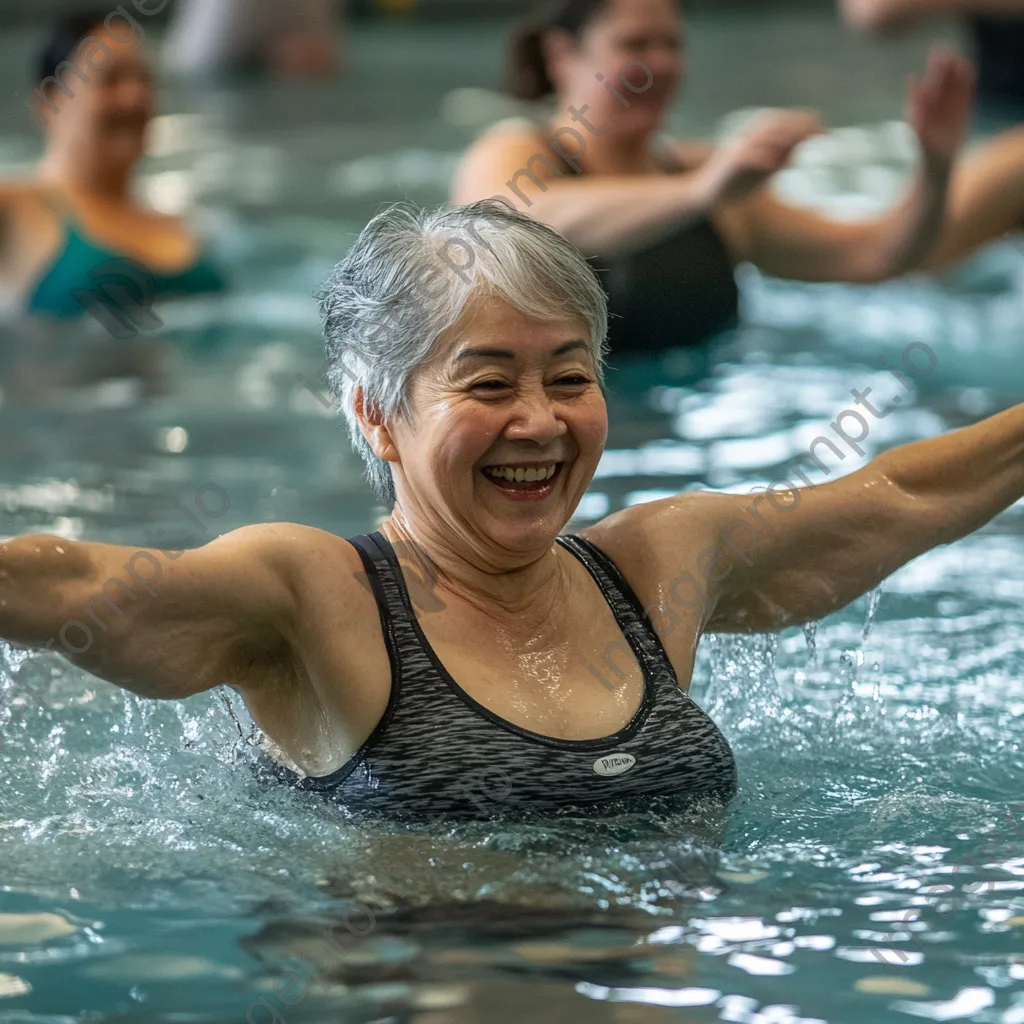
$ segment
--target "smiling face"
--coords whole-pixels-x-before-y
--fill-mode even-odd
[[[586,119],[603,135],[602,126],[609,132],[620,135],[653,131],[659,128],[684,76],[684,29],[677,0],[610,0],[605,9],[585,29],[577,41],[562,33],[555,33],[549,40],[548,52],[551,74],[562,102],[580,108],[586,103],[590,109]],[[607,89],[611,86],[630,104],[628,108]],[[623,81],[623,75],[632,86],[632,90]]]
[[[495,564],[506,565],[544,553],[567,523],[590,484],[607,438],[607,414],[588,331],[583,321],[545,322],[532,319],[497,297],[478,301],[438,345],[434,358],[417,372],[410,386],[409,415],[387,425],[393,450],[384,455],[392,464],[399,507],[407,519],[434,532],[454,533],[469,549],[486,553]]]
[[[154,94],[152,72],[140,39],[128,39],[126,33],[119,38],[99,25],[79,46],[69,58],[74,70],[65,69],[59,77],[71,95],[51,83],[46,87],[45,99],[37,103],[37,109],[46,126],[51,146],[72,152],[92,161],[118,169],[132,165],[145,154],[147,130],[153,115]]]

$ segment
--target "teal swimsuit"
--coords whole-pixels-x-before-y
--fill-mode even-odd
[[[152,271],[127,256],[105,248],[89,240],[69,215],[58,213],[64,223],[66,234],[64,247],[39,281],[27,302],[27,312],[65,319],[76,318],[89,309],[89,295],[102,296],[104,285],[111,282],[126,283],[136,291],[141,304],[172,295],[180,296],[223,291],[226,287],[225,279],[214,263],[204,254],[191,266],[179,272],[168,274]]]

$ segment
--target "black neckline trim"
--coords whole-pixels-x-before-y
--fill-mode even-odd
[[[379,543],[398,584],[404,606],[409,615],[409,625],[414,631],[423,651],[440,678],[452,693],[472,710],[493,724],[525,740],[549,747],[570,751],[603,751],[611,749],[633,738],[644,725],[656,703],[656,687],[654,673],[645,652],[636,639],[634,631],[625,629],[609,603],[614,618],[635,656],[641,669],[644,685],[643,696],[640,705],[629,722],[614,734],[593,739],[573,740],[538,733],[520,726],[500,716],[471,696],[454,678],[437,655],[425,634],[414,611],[397,556],[384,534],[377,533],[372,535]],[[607,601],[605,590],[591,568],[577,552],[563,542],[562,546],[581,562]]]

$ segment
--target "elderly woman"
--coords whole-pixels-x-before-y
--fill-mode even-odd
[[[228,683],[241,694],[258,724],[293,766],[296,785],[326,794],[349,808],[420,817],[611,808],[622,800],[729,799],[737,788],[736,767],[726,739],[688,694],[698,641],[706,631],[767,631],[820,617],[839,608],[927,549],[963,537],[1024,495],[1024,405],[951,435],[898,448],[842,480],[801,490],[785,482],[755,496],[694,492],[624,510],[573,537],[562,533],[595,474],[608,433],[601,360],[607,322],[605,296],[591,268],[565,239],[538,222],[494,202],[425,215],[394,208],[373,219],[334,274],[322,301],[333,383],[372,483],[394,509],[377,534],[347,539],[295,524],[242,527],[197,550],[171,553],[29,535],[0,545],[0,637],[60,652],[79,666],[143,697],[179,699]],[[875,395],[871,415],[886,415],[888,396]]]
[[[782,201],[768,185],[802,142],[822,131],[816,116],[804,111],[781,111],[763,115],[745,133],[716,147],[664,137],[665,120],[685,75],[684,31],[679,0],[558,0],[511,42],[510,89],[518,99],[552,102],[537,109],[537,116],[502,122],[471,145],[455,177],[450,197],[459,204],[499,195],[564,234],[601,269],[614,315],[611,339],[615,352],[698,344],[735,323],[740,305],[734,267],[746,261],[777,277],[807,281],[878,282],[916,269],[943,270],[988,242],[1024,225],[1024,132],[1008,132],[957,163],[973,100],[973,71],[961,58],[936,52],[923,79],[909,83],[906,114],[920,144],[921,165],[904,201],[882,216],[851,224]]]

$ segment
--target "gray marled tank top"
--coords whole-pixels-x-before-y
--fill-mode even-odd
[[[467,694],[441,665],[418,623],[395,552],[382,533],[351,538],[361,556],[377,601],[392,671],[392,687],[388,707],[374,731],[348,763],[330,776],[303,778],[278,768],[274,774],[299,788],[320,793],[354,811],[380,811],[390,816],[435,819],[603,811],[647,805],[654,798],[667,798],[670,805],[706,796],[728,801],[737,790],[736,764],[727,741],[706,713],[680,689],[675,673],[635,594],[612,562],[588,541],[570,535],[558,541],[585,565],[604,595],[644,674],[644,698],[632,720],[616,734],[592,740],[567,740],[534,733],[499,717]]]

